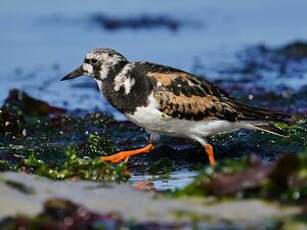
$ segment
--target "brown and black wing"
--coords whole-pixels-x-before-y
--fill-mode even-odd
[[[171,71],[166,73],[156,72],[150,72],[146,75],[151,78],[156,82],[154,90],[154,96],[159,103],[159,109],[164,113],[175,118],[199,121],[199,120],[210,119],[219,119],[232,121],[236,121],[239,117],[239,113],[232,105],[227,102],[229,97],[226,93],[208,82],[200,80],[190,74],[183,72],[175,72]]]
[[[154,96],[159,103],[159,109],[164,113],[175,118],[191,120],[217,119],[222,120],[227,120],[232,122],[240,120],[245,120],[278,121],[282,121],[290,116],[284,114],[262,109],[251,107],[242,103],[240,103],[229,97],[227,93],[210,83],[199,79],[193,75],[185,72],[177,71],[168,71],[160,72],[148,72],[147,75],[156,82],[154,90]]]

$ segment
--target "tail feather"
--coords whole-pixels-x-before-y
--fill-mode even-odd
[[[253,125],[254,128],[260,130],[273,134],[284,137],[289,137],[289,134],[286,132],[280,129],[273,125],[268,123],[269,124],[265,124]]]
[[[277,121],[286,123],[290,123],[289,119],[291,118],[291,115],[284,113],[280,112],[276,112],[264,109],[253,107],[239,103],[236,105],[238,106],[238,110],[242,112],[243,114],[242,120],[254,120],[273,121]]]

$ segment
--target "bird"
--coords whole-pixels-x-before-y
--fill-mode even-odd
[[[250,106],[240,102],[229,95],[225,91],[206,80],[186,71],[164,65],[141,61],[133,62],[127,60],[125,56],[112,49],[106,48],[96,48],[87,53],[81,66],[64,76],[61,80],[68,80],[83,76],[88,76],[95,80],[101,93],[110,104],[126,116],[128,120],[143,128],[150,136],[148,144],[141,148],[123,151],[99,158],[103,161],[113,163],[128,162],[129,158],[136,155],[149,153],[154,150],[161,135],[165,135],[190,139],[200,143],[203,147],[211,166],[216,166],[216,161],[213,147],[208,141],[208,137],[224,133],[228,133],[243,129],[259,130],[283,137],[289,136],[286,132],[274,126],[273,122],[284,122],[291,116],[287,114]]]

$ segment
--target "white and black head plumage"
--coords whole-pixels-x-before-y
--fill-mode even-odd
[[[147,97],[152,88],[149,82],[140,74],[134,71],[139,69],[140,63],[128,62],[124,56],[115,50],[106,48],[101,48],[99,49],[95,49],[86,54],[82,65],[62,78],[62,80],[68,80],[79,77],[83,75],[89,76],[95,79],[99,88],[102,92],[108,101],[110,103],[121,112],[133,112],[137,106],[145,105]]]
[[[127,63],[127,61],[125,57],[119,53],[111,49],[102,48],[98,49],[95,49],[88,53],[85,58],[82,67],[84,71],[85,75],[88,75],[96,78],[103,79],[107,78],[110,73],[115,66],[119,64],[123,64]]]
[[[118,69],[120,69],[128,62],[126,58],[118,52],[112,49],[106,48],[97,48],[99,49],[94,49],[87,53],[85,57],[82,65],[78,68],[65,76],[62,80],[66,80],[75,78],[80,76],[85,75],[95,78],[97,80],[103,80],[109,76]]]

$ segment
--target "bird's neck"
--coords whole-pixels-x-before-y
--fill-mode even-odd
[[[100,67],[99,71],[96,71],[95,74],[95,79],[98,86],[102,94],[108,99],[109,95],[111,95],[115,93],[113,88],[114,82],[115,77],[118,75],[129,62],[125,61],[120,61],[122,62],[119,62],[114,65],[104,65]]]
[[[102,93],[106,99],[112,106],[116,108],[120,111],[124,113],[133,113],[138,106],[144,106],[147,102],[147,97],[150,93],[154,84],[146,78],[146,75],[143,70],[139,65],[140,64],[126,62],[126,63],[122,65],[112,69],[107,77],[102,79],[96,79],[99,88]]]
[[[121,72],[125,65],[129,62],[122,60],[115,64],[107,63],[105,63],[97,68],[96,70],[95,68],[95,79],[98,81],[113,80],[117,74],[118,75]]]
[[[126,61],[122,61],[107,69],[100,68],[102,69],[96,74],[101,74],[95,77],[95,78],[100,91],[111,105],[115,107],[120,110],[122,106],[121,106],[119,101],[124,101],[125,96],[122,90],[116,91],[115,88],[115,77],[119,75],[125,67],[125,66],[129,64],[130,63]]]
[[[125,61],[121,61],[113,65],[109,65],[111,66],[105,65],[107,66],[101,66],[99,71],[96,72],[95,77],[95,78],[100,90],[104,93],[106,93],[106,91],[109,91],[113,84],[116,76],[121,73],[124,68],[130,62]]]

